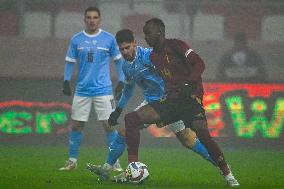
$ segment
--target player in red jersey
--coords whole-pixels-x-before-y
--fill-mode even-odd
[[[137,111],[129,113],[125,116],[126,138],[126,142],[128,146],[128,161],[131,162],[138,161],[138,151],[140,139],[139,130],[139,126],[145,123],[158,123],[158,125],[165,125],[179,120],[183,121],[186,127],[189,127],[195,131],[198,137],[208,150],[210,155],[217,164],[225,178],[227,182],[230,186],[239,186],[238,182],[234,177],[228,165],[220,148],[210,135],[207,125],[205,113],[202,102],[203,90],[201,76],[205,68],[204,63],[200,56],[191,49],[191,47],[181,40],[165,38],[165,26],[162,20],[154,18],[147,21],[143,29],[145,35],[145,39],[149,46],[154,48],[151,56],[151,60],[155,66],[156,71],[162,76],[165,82],[166,98],[162,101],[145,105]]]

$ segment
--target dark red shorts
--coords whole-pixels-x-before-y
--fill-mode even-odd
[[[185,124],[187,128],[191,122],[197,120],[206,120],[205,112],[202,101],[200,98],[196,97],[192,98],[186,99],[177,99],[179,98],[172,99],[168,98],[163,100],[159,102],[150,103],[149,105],[151,105],[160,116],[161,120],[161,123],[166,124],[174,123],[175,122],[181,120],[189,124]]]

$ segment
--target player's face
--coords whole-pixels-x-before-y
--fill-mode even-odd
[[[90,11],[86,12],[84,20],[86,27],[86,32],[90,34],[93,34],[97,32],[99,28],[99,25],[101,21],[101,17],[99,15],[97,11]]]
[[[124,59],[131,62],[135,58],[136,52],[136,41],[132,41],[134,42],[124,42],[120,44],[119,45],[119,49]]]
[[[154,47],[158,45],[160,43],[161,35],[160,31],[159,30],[156,26],[150,24],[146,24],[143,28],[143,31],[145,36],[145,40],[150,47]]]

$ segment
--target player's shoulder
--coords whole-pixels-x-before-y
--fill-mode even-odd
[[[180,39],[174,38],[170,38],[172,39],[167,39],[167,43],[172,46],[185,46],[183,45],[189,46],[188,43]]]
[[[151,54],[152,50],[152,48],[148,48],[140,46],[137,46],[138,56],[149,56]]]
[[[81,31],[76,33],[71,37],[71,41],[76,41],[81,39],[84,35],[84,31]]]
[[[150,55],[151,57],[151,52],[153,51],[152,48],[147,48],[138,46],[138,48],[137,46],[138,51],[136,59],[137,62],[139,62],[139,64],[149,64],[147,65],[151,64]]]
[[[108,38],[112,40],[114,39],[114,35],[111,33],[105,30],[101,29],[101,33],[100,33],[104,38]]]
[[[192,50],[192,49],[190,45],[184,41],[179,39],[168,39],[166,43],[167,43],[167,46],[171,49],[172,49],[177,52],[177,51],[183,53],[189,50],[193,51]]]
[[[152,50],[152,48],[145,47],[139,46],[137,46],[138,49],[144,52],[151,52]]]

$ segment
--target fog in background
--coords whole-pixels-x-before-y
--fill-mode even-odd
[[[284,35],[284,2],[280,0],[252,0],[248,1],[242,0],[189,0],[185,1],[161,0],[119,0],[115,1],[105,0],[95,1],[81,0],[0,0],[0,53],[1,57],[0,70],[0,77],[28,77],[63,78],[64,60],[70,36],[84,29],[83,12],[89,6],[97,6],[101,9],[102,17],[102,24],[101,28],[113,33],[122,28],[130,28],[136,33],[139,44],[145,45],[143,37],[142,28],[146,20],[153,17],[159,17],[165,21],[167,37],[179,38],[188,42],[202,57],[206,63],[205,80],[211,81],[216,79],[217,67],[223,53],[230,49],[233,45],[234,35],[239,32],[246,33],[249,43],[249,47],[257,51],[263,59],[268,75],[268,80],[276,82],[283,81]]]

